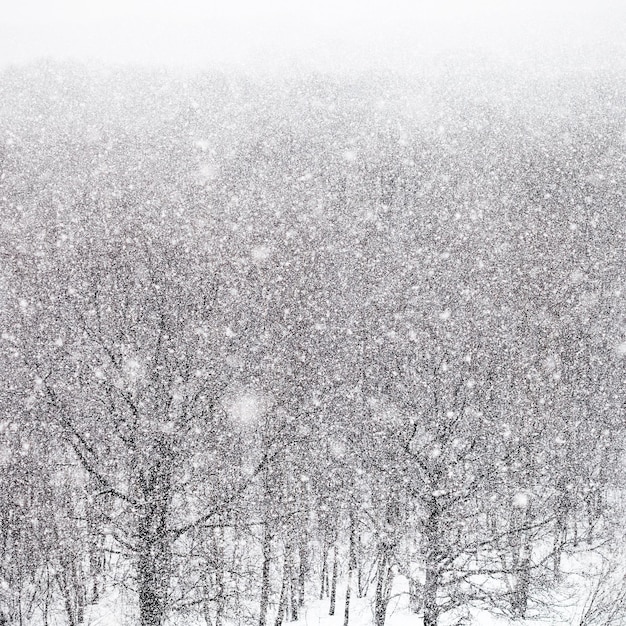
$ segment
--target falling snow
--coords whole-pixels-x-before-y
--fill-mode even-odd
[[[280,626],[286,622],[332,626],[626,624],[624,551],[626,403],[626,93],[622,10],[613,3],[525,3],[523,9],[474,0],[463,3],[325,3],[286,9],[278,0],[217,5],[113,0],[88,10],[75,4],[10,9],[0,35],[0,626],[176,626]]]

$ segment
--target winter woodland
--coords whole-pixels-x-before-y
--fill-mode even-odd
[[[280,626],[288,622],[345,626],[541,623],[594,626],[626,624],[624,549],[626,317],[626,86],[623,73],[578,62],[519,67],[477,59],[470,72],[452,56],[441,56],[424,72],[293,73],[283,76],[214,71],[190,73],[45,61],[7,67],[0,75],[0,623],[5,625]]]

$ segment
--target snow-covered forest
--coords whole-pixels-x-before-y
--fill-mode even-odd
[[[469,65],[444,54],[423,71],[267,74],[209,71],[191,73],[46,61],[6,67],[0,75],[0,625],[280,626],[289,623],[355,626],[536,623],[594,626],[626,624],[624,468],[626,343],[626,86],[622,64],[613,71],[582,62],[517,67],[479,58]]]

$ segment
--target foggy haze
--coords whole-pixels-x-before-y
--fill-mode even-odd
[[[288,2],[279,0],[222,2],[187,0],[180,2],[124,0],[85,2],[31,0],[9,3],[0,20],[0,65],[43,58],[91,60],[120,63],[159,64],[189,68],[212,66],[237,66],[252,69],[293,68],[342,69],[372,67],[410,70],[432,55],[446,52],[483,53],[502,59],[535,63],[564,53],[588,58],[592,62],[622,61],[626,31],[626,7],[620,0],[551,1],[473,0],[361,2],[351,1]]]

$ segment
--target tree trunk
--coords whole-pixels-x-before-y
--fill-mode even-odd
[[[513,611],[515,616],[521,619],[525,618],[528,606],[528,602],[531,572],[531,548],[527,533],[524,534],[515,571],[515,581],[513,607]]]
[[[337,549],[336,544],[333,547],[333,565],[331,582],[329,615],[332,616],[335,614],[336,595],[337,582],[338,574],[338,568]]]
[[[276,614],[275,626],[282,626],[282,624],[286,610],[287,600],[288,570],[288,564],[287,555],[285,554],[283,570],[282,581],[280,596],[277,615]]]
[[[376,626],[384,626],[386,618],[387,602],[387,586],[386,581],[388,573],[389,547],[385,541],[381,541],[379,546],[378,565],[375,598],[374,621]]]
[[[161,626],[164,618],[164,604],[161,591],[161,582],[160,577],[156,563],[155,547],[148,544],[144,548],[139,556],[138,563],[139,601],[140,622],[141,626]]]
[[[95,506],[91,504],[87,508],[87,524],[89,543],[89,573],[91,580],[89,598],[89,602],[93,604],[97,603],[100,597],[102,588],[105,562],[104,551],[104,538],[101,525],[102,519]]]
[[[305,587],[306,577],[308,570],[308,551],[307,549],[308,545],[306,535],[301,540],[299,547],[299,579],[298,583],[299,597],[298,601],[299,607],[303,607],[305,602]]]
[[[424,626],[436,626],[438,622],[440,613],[440,607],[437,600],[441,579],[440,561],[441,557],[440,512],[436,501],[432,499],[427,505],[428,513],[424,524],[423,533],[425,565],[425,580],[423,594],[424,620]]]
[[[558,516],[556,522],[554,542],[553,553],[553,574],[555,582],[559,582],[561,578],[561,563],[563,550],[566,540],[567,527],[565,517],[563,516]]]
[[[527,610],[530,585],[531,565],[531,546],[529,534],[524,528],[531,520],[531,513],[530,506],[527,506],[521,521],[521,528],[513,533],[511,539],[511,543],[513,550],[513,564],[512,571],[513,577],[512,600],[512,611],[516,618],[524,619]]]
[[[290,603],[291,617],[291,621],[297,621],[299,616],[299,596],[295,582],[293,578],[290,578]]]
[[[216,528],[213,535],[214,543],[214,551],[216,562],[216,607],[215,626],[222,626],[226,599],[225,588],[225,553],[222,529]]]
[[[140,622],[141,626],[162,626],[166,610],[166,596],[169,585],[170,569],[170,547],[167,535],[167,519],[170,497],[171,463],[166,451],[166,445],[161,441],[156,452],[159,456],[154,465],[142,473],[141,480],[144,502],[138,527],[139,542],[137,565]]]
[[[320,600],[322,600],[325,594],[328,595],[328,574],[327,570],[328,554],[328,547],[324,541],[322,557],[322,566],[320,586]]]
[[[60,570],[56,577],[63,596],[65,608],[69,626],[78,626],[84,622],[84,610],[86,602],[86,590],[82,582],[83,578],[77,571],[77,556],[63,554],[60,560]]]
[[[210,602],[211,591],[213,584],[211,573],[207,566],[204,571],[203,601],[202,604],[203,611],[203,615],[205,620],[205,626],[212,626],[212,622]]]
[[[373,563],[367,571],[363,569],[363,559],[358,556],[362,554],[363,544],[361,535],[359,533],[357,547],[358,547],[357,556],[357,583],[358,597],[362,598],[366,597],[369,590],[371,572],[373,567]]]
[[[528,606],[528,597],[530,577],[530,573],[527,561],[523,561],[518,568],[516,572],[515,583],[515,588],[513,610],[515,617],[524,620]]]
[[[156,537],[152,534],[143,540],[141,550],[138,556],[138,581],[140,622],[141,626],[162,626],[165,615],[165,597],[169,575],[166,565],[168,548],[160,537]]]
[[[298,589],[298,578],[295,560],[295,553],[293,545],[291,541],[286,545],[285,561],[288,597],[288,603],[290,618],[291,621],[297,621],[298,619],[299,598]]]
[[[426,566],[423,603],[424,609],[424,626],[437,626],[440,609],[437,600],[438,589],[440,584],[440,574],[436,564],[430,563]]]
[[[556,582],[560,581],[562,553],[567,539],[568,518],[573,506],[573,502],[566,483],[568,476],[564,475],[557,483],[557,495],[554,507],[555,521],[553,556],[553,575]]]
[[[356,523],[353,511],[350,511],[350,523],[349,546],[348,571],[344,614],[344,626],[348,626],[349,622],[351,591],[353,572],[356,565],[356,537]]]
[[[263,557],[262,572],[261,589],[259,613],[259,626],[265,626],[266,622],[270,593],[270,577],[271,555],[271,533],[267,521],[264,526],[263,547]]]
[[[409,606],[411,613],[415,614],[419,614],[421,610],[422,606],[422,598],[420,586],[416,580],[412,576],[409,579]]]

